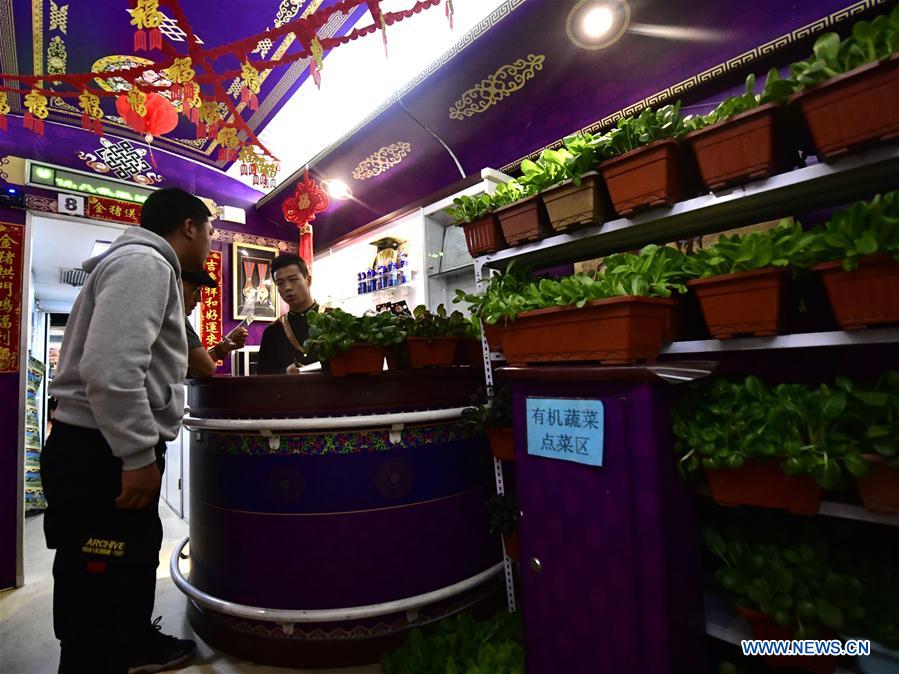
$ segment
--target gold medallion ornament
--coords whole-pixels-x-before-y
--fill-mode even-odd
[[[412,150],[411,144],[407,142],[398,142],[381,148],[359,163],[352,173],[353,178],[360,181],[377,176],[389,170],[400,163]]]
[[[538,71],[542,70],[545,59],[544,55],[529,54],[526,58],[517,60],[510,64],[503,65],[492,74],[473,87],[464,92],[449,110],[450,119],[460,120],[484,112],[524,87],[527,81],[533,79]]]

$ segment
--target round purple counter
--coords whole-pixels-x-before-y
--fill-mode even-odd
[[[412,626],[426,624],[460,610],[495,601],[501,596],[498,576],[502,553],[499,538],[489,533],[485,501],[493,491],[493,465],[485,440],[461,423],[459,414],[481,382],[480,373],[466,367],[335,379],[325,374],[212,379],[192,382],[189,393],[190,461],[190,581],[186,582],[191,622],[198,634],[217,648],[259,662],[305,667],[349,665],[377,661],[383,652],[398,643]]]

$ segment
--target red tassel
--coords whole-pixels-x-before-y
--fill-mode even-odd
[[[198,140],[202,138],[206,137],[206,125],[202,123],[198,123],[196,126],[196,137]]]
[[[33,115],[29,110],[24,116],[23,122],[23,126],[25,129],[32,130],[33,128],[34,119]]]
[[[4,115],[0,115],[0,131],[4,131],[4,132],[8,131],[7,120],[6,116]]]
[[[150,31],[149,42],[151,49],[162,49],[162,34],[158,28],[155,28]]]
[[[100,119],[93,119],[93,131],[98,135],[103,136],[103,132],[104,132],[102,123]]]
[[[147,50],[147,38],[145,30],[136,30],[134,37],[134,50],[138,51]]]
[[[158,167],[156,159],[151,146],[148,143],[148,150],[151,166],[152,164],[153,168],[158,170]]]
[[[191,114],[191,107],[190,103],[191,99],[186,97],[182,101],[182,113],[189,121]]]
[[[91,118],[84,111],[81,116],[81,125],[84,130],[90,130],[92,127]]]
[[[199,120],[199,110],[196,108],[192,108],[190,112],[190,120],[192,123],[197,124]]]
[[[252,94],[250,97],[249,106],[252,111],[254,111],[258,110],[258,98],[256,94]]]
[[[318,89],[320,89],[321,75],[316,63],[314,59],[310,59],[310,67],[311,75]]]
[[[42,136],[44,135],[44,124],[43,120],[39,119],[34,119],[33,130],[37,135]]]

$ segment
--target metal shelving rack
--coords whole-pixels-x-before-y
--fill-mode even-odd
[[[665,243],[795,215],[798,210],[808,211],[840,205],[857,199],[868,198],[879,192],[899,188],[899,145],[888,145],[844,157],[832,163],[817,163],[742,186],[685,200],[670,207],[661,207],[627,218],[621,218],[475,258],[474,269],[477,292],[483,292],[485,275],[516,260],[535,268],[543,268],[596,258],[616,252],[635,249],[651,243]],[[845,346],[899,342],[899,327],[850,332],[836,331],[728,340],[704,340],[676,342],[663,348],[662,355],[673,355],[731,351]],[[893,524],[893,518],[870,514],[860,515],[861,507],[825,502],[819,514]],[[490,393],[493,389],[493,363],[502,360],[502,355],[490,352],[486,339],[482,338],[486,384]],[[511,560],[505,555],[505,574],[508,609],[514,612],[516,604]],[[497,494],[504,494],[502,461],[494,459]]]

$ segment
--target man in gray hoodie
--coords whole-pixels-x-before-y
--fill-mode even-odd
[[[128,229],[104,254],[83,263],[89,275],[70,314],[51,394],[59,400],[53,427],[40,458],[47,505],[44,524],[48,547],[57,549],[54,564],[54,629],[61,643],[60,672],[117,674],[160,671],[186,662],[193,654],[195,643],[163,635],[151,623],[162,528],[157,509],[166,441],[176,438],[184,411],[183,383],[188,369],[180,270],[201,270],[209,252],[212,232],[210,213],[201,200],[179,189],[162,189],[151,194],[142,207],[141,226]]]

